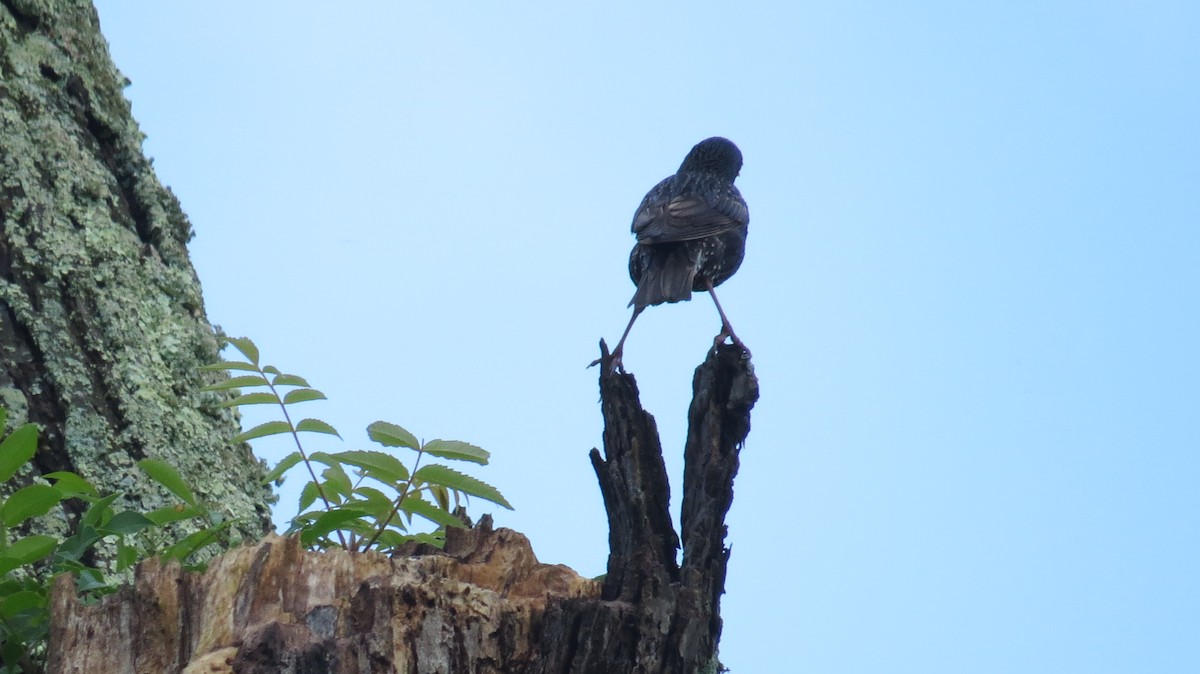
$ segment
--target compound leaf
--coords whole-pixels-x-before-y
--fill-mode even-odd
[[[382,421],[376,421],[368,426],[367,431],[371,440],[388,447],[404,447],[419,450],[420,446],[415,437],[405,429],[397,425]]]
[[[300,388],[288,392],[285,396],[283,402],[286,405],[309,401],[326,399],[326,397],[321,391],[310,388]]]
[[[408,479],[408,470],[400,460],[389,454],[377,451],[354,450],[335,454],[334,456],[343,463],[361,469],[365,475],[388,484],[394,484]]]
[[[227,341],[246,357],[249,362],[255,365],[259,364],[259,350],[252,340],[246,337],[226,337]]]
[[[308,546],[317,540],[338,529],[350,521],[358,519],[368,514],[364,511],[353,509],[337,509],[322,513],[310,524],[301,531],[300,538],[302,545]]]
[[[245,375],[243,376],[232,377],[225,381],[203,387],[201,391],[215,391],[239,388],[255,387],[268,385],[266,378],[260,375]]]
[[[327,434],[341,437],[334,427],[327,423],[321,420],[308,418],[301,421],[297,424],[296,429],[299,432],[311,432]]]
[[[279,374],[274,377],[272,384],[275,386],[293,386],[310,387],[309,383],[303,378],[297,375],[289,374]]]
[[[263,437],[291,432],[291,428],[285,421],[270,421],[259,425],[234,437],[231,442],[235,444]]]
[[[299,463],[303,457],[298,451],[291,453],[278,462],[263,480],[263,484],[265,484],[276,481],[291,468]]]
[[[464,527],[464,522],[440,507],[418,498],[405,498],[401,504],[401,510],[411,514],[415,514],[431,521],[440,526],[453,526]]]
[[[258,368],[254,364],[238,361],[221,361],[211,364],[203,365],[200,369],[208,371],[223,371],[232,370],[254,372],[258,372]]]
[[[475,478],[438,464],[430,464],[419,469],[414,476],[416,480],[432,484],[439,485],[490,501],[511,510],[512,506],[495,488]]]
[[[482,465],[486,465],[490,456],[489,452],[477,446],[461,441],[435,439],[425,444],[422,449],[427,453],[443,459],[470,461]]]
[[[222,407],[229,407],[245,405],[264,404],[278,404],[279,400],[273,393],[263,392],[254,392],[256,393],[243,394],[238,396],[232,400],[225,401],[219,404]]]

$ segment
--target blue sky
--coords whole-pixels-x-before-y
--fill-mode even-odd
[[[702,138],[721,134],[740,144],[746,163],[738,182],[752,212],[746,262],[719,293],[734,327],[753,352],[762,392],[736,484],[721,659],[736,672],[1200,672],[1200,429],[1200,192],[1200,54],[1195,3],[916,2],[500,4],[382,3],[136,3],[99,1],[101,20],[160,176],[178,195],[198,234],[190,246],[213,323],[256,340],[270,362],[305,375],[332,399],[309,410],[342,429],[347,449],[367,446],[364,427],[377,418],[397,422],[421,437],[469,440],[494,452],[494,463],[480,472],[518,507],[495,518],[529,536],[540,559],[596,576],[606,561],[606,518],[586,452],[601,442],[595,370],[585,370],[601,336],[614,343],[627,320],[629,223],[640,198]],[[632,332],[624,358],[660,428],[677,491],[691,374],[721,326],[710,300],[648,309]],[[278,522],[293,513],[294,493],[285,491]],[[287,447],[262,443],[260,454],[275,461]]]

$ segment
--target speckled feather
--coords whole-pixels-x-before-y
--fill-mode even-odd
[[[733,183],[741,167],[741,154],[733,143],[722,138],[709,138],[692,149],[677,173],[663,180],[646,195],[635,213],[632,230],[639,240],[630,254],[629,269],[631,278],[638,288],[629,305],[638,307],[690,300],[692,291],[706,290],[706,280],[717,286],[734,274],[743,258],[749,218],[746,203]]]

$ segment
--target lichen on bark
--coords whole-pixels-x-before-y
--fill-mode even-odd
[[[219,406],[225,395],[198,391],[212,379],[198,368],[216,359],[218,343],[205,314],[199,281],[187,255],[192,229],[175,196],[159,182],[142,150],[143,138],[122,91],[127,83],[112,63],[93,6],[79,0],[24,2],[1,0],[0,11],[0,401],[10,410],[10,423],[37,422],[43,429],[34,471],[75,470],[106,491],[123,491],[128,506],[148,511],[175,501],[134,466],[142,458],[160,458],[174,465],[205,501],[241,523],[235,529],[245,536],[258,537],[268,522],[270,490],[261,484],[264,468],[245,447],[227,442],[239,430],[235,413]]]

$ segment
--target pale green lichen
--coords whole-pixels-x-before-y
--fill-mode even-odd
[[[37,28],[28,33],[6,7],[0,6],[0,87],[0,173],[4,198],[3,244],[12,252],[15,283],[0,282],[0,299],[30,334],[44,360],[39,364],[66,414],[62,427],[45,430],[61,439],[77,471],[106,491],[123,490],[129,506],[147,511],[176,501],[133,465],[142,456],[162,459],[174,465],[205,501],[243,522],[240,529],[248,537],[261,533],[271,495],[261,484],[263,466],[242,446],[230,446],[227,440],[239,431],[234,412],[219,406],[220,396],[198,391],[216,375],[201,374],[199,366],[216,359],[217,341],[204,316],[199,282],[186,254],[190,226],[173,195],[160,184],[140,149],[143,137],[122,94],[124,81],[109,59],[105,43],[91,24],[89,3],[57,2],[36,4]],[[22,391],[0,380],[0,399],[16,422],[26,417],[32,397],[50,395],[39,379]],[[17,355],[4,348],[0,353],[7,369]]]

